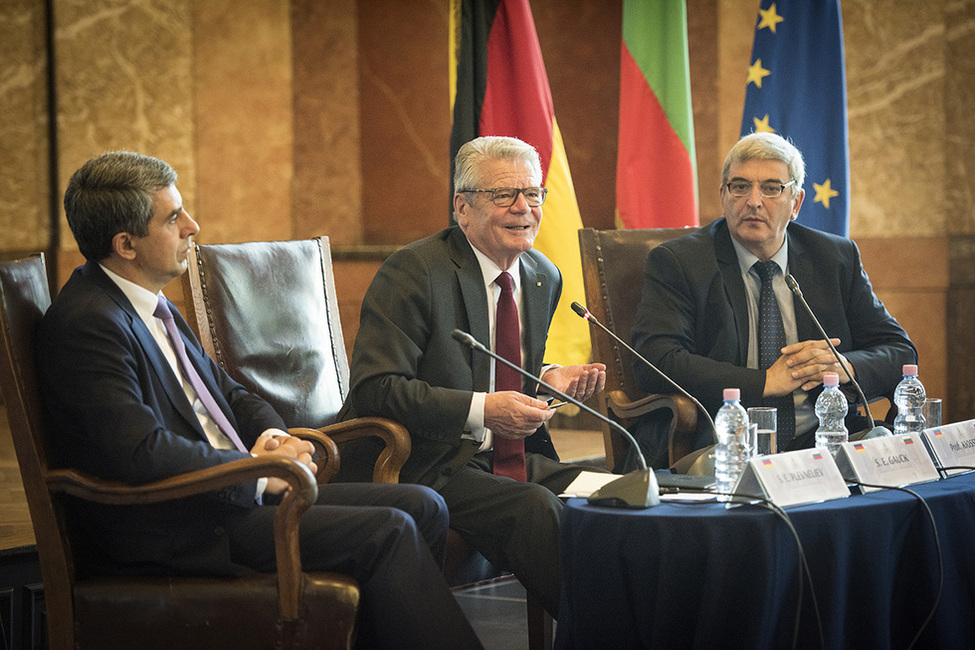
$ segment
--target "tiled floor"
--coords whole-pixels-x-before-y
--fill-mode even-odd
[[[520,582],[511,575],[491,582],[455,591],[455,597],[470,621],[486,650],[526,650],[528,640],[525,591]]]

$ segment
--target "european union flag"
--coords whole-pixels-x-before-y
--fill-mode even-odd
[[[773,131],[792,141],[802,153],[806,164],[805,197],[798,220],[807,226],[844,236],[849,235],[849,173],[847,100],[841,13],[839,0],[762,0],[747,80],[746,98],[741,131],[742,135],[757,131]]]

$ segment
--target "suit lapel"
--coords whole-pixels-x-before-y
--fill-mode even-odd
[[[748,344],[748,315],[747,297],[737,257],[726,222],[722,219],[714,225],[713,235],[716,257],[727,299],[731,305],[731,311],[738,343],[739,358],[737,363],[744,365],[747,356]]]
[[[789,245],[788,254],[789,273],[795,278],[801,289],[808,286],[814,291],[817,284],[813,281],[816,272],[814,262],[805,252],[802,241],[795,236],[795,232],[791,224],[786,231]],[[793,306],[796,320],[797,336],[799,341],[819,339],[820,335],[814,323],[809,317],[798,298],[793,295]],[[811,305],[816,302],[815,296],[803,295]]]
[[[170,365],[156,341],[131,303],[119,287],[104,272],[98,265],[88,262],[86,270],[93,283],[103,289],[121,309],[129,327],[135,336],[149,364],[155,373],[172,406],[177,413],[192,426],[202,439],[207,439],[197,416],[188,400],[180,382],[174,374]]]
[[[486,317],[487,311],[487,297],[482,272],[470,244],[458,226],[452,232],[448,240],[450,257],[457,267],[455,272],[463,300],[464,316],[469,327],[469,333],[479,342],[490,348],[490,328]],[[468,350],[474,383],[474,390],[485,391],[489,388],[490,370],[489,358],[484,354]]]
[[[521,259],[522,303],[524,327],[529,333],[525,343],[528,360],[523,365],[529,372],[536,373],[541,369],[542,364],[548,327],[548,323],[544,322],[547,318],[547,298],[551,290],[549,286],[554,280],[540,271],[534,259],[529,254],[522,254]]]

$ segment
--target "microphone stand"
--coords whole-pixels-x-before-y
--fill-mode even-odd
[[[575,313],[592,324],[597,326],[637,358],[653,370],[683,395],[693,402],[709,422],[715,444],[717,441],[716,429],[713,420],[707,411],[698,400],[648,360],[612,331],[601,323],[589,310],[577,302],[573,302],[571,307]]]
[[[849,378],[855,389],[870,424],[867,429],[850,435],[850,441],[858,441],[864,439],[888,436],[891,432],[884,427],[873,426],[874,420],[868,402],[859,384],[848,366],[833,344],[831,340],[818,319],[805,299],[797,281],[791,274],[785,274],[785,280],[789,288],[798,299],[816,326],[822,338],[827,344],[841,367]]]
[[[608,483],[588,497],[589,503],[596,505],[622,505],[633,508],[645,508],[659,504],[659,489],[655,474],[647,468],[645,459],[636,441],[626,429],[574,398],[555,388],[546,382],[492,351],[478,341],[471,334],[455,328],[452,333],[453,338],[466,345],[472,349],[485,354],[496,361],[500,362],[543,387],[551,394],[576,406],[620,432],[634,448],[636,452],[639,468]]]

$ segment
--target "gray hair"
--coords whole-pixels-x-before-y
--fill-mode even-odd
[[[524,161],[530,164],[534,173],[541,179],[542,173],[539,155],[533,146],[517,138],[501,136],[483,136],[470,141],[461,146],[455,158],[454,188],[456,192],[465,190],[478,189],[482,179],[479,175],[480,167],[484,162],[494,160],[505,160]]]
[[[64,206],[69,226],[83,255],[90,261],[100,261],[111,255],[113,238],[118,233],[125,232],[137,237],[148,235],[148,225],[153,215],[153,197],[159,191],[177,183],[177,174],[168,163],[152,157],[130,152],[117,151],[103,154],[88,161],[71,176],[64,197]]]
[[[731,148],[725,160],[722,172],[722,185],[728,182],[729,169],[732,165],[753,160],[774,160],[786,163],[789,170],[790,180],[795,181],[793,189],[793,197],[802,189],[805,173],[805,167],[801,152],[790,142],[778,134],[766,132],[758,132],[745,135]]]

